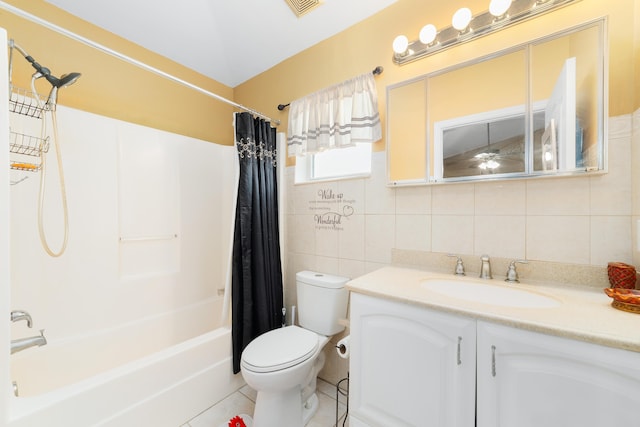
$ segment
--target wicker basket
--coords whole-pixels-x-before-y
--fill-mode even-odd
[[[636,283],[636,270],[634,266],[619,262],[609,262],[607,269],[610,284],[614,288],[635,289]]]

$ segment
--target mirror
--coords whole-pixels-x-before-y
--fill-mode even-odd
[[[463,64],[390,86],[387,90],[387,136],[388,180],[395,185],[585,173],[605,169],[604,106],[604,19],[596,22]]]

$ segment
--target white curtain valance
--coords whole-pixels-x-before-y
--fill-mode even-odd
[[[381,129],[377,98],[377,92],[373,73],[366,73],[291,102],[289,109],[287,144],[289,156],[313,153],[329,149],[349,147],[359,142],[371,143],[381,139]]]

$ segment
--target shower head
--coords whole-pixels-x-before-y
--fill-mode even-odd
[[[54,88],[58,88],[68,86],[74,83],[82,74],[75,72],[63,75],[59,78],[53,76],[48,68],[44,67],[37,62],[25,51],[12,40],[10,40],[9,44],[11,48],[14,48],[23,55],[25,59],[29,62],[36,71],[34,75],[35,78],[44,77]]]
[[[58,85],[55,87],[64,87],[69,86],[73,84],[78,80],[81,75],[81,73],[77,72],[72,72],[68,74],[63,74],[58,81]]]

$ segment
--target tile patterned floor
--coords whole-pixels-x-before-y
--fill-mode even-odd
[[[253,414],[256,392],[246,385],[239,390],[197,416],[181,427],[218,427],[225,426],[229,419],[238,414]],[[317,412],[307,425],[306,427],[335,427],[336,411],[336,386],[318,379],[317,386],[317,393],[319,400],[319,407]],[[338,395],[338,411],[339,421],[337,427],[348,427],[348,421],[344,421],[346,409],[346,397],[342,395]]]

